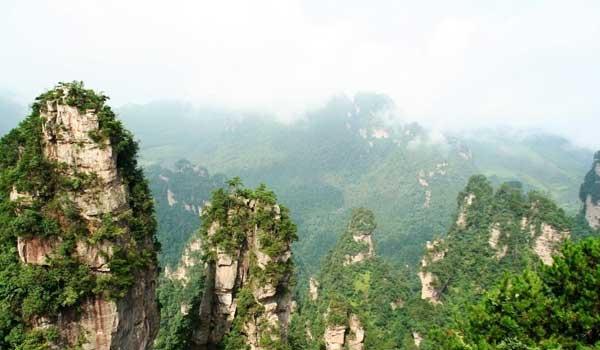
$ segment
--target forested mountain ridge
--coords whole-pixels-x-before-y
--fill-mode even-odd
[[[600,268],[600,240],[594,215],[590,215],[590,205],[595,206],[594,194],[597,187],[597,173],[599,153],[595,154],[591,170],[587,173],[581,186],[580,197],[584,205],[580,213],[574,218],[569,218],[571,228],[574,233],[573,240],[567,240],[545,265],[533,264],[504,275],[494,286],[483,293],[480,300],[470,304],[462,302],[469,307],[461,313],[454,312],[454,317],[439,328],[431,331],[432,342],[438,348],[454,350],[483,349],[597,349],[600,345]],[[552,224],[564,223],[556,211],[550,210],[551,216],[546,216],[545,221],[560,219]]]
[[[137,164],[137,145],[106,103],[107,97],[84,88],[82,83],[75,82],[59,85],[36,98],[29,117],[0,140],[0,291],[0,349],[79,349],[83,347],[100,350],[120,348],[149,349],[158,329],[158,306],[155,300],[156,279],[158,272],[156,253],[158,248],[152,198],[141,170]]]
[[[290,347],[300,349],[335,349],[347,347],[353,349],[437,349],[441,348],[474,349],[453,343],[440,332],[471,332],[468,337],[481,337],[485,333],[481,323],[475,323],[467,330],[461,329],[463,322],[455,326],[455,319],[469,317],[473,305],[489,303],[488,294],[498,288],[506,273],[516,274],[528,269],[534,274],[545,270],[544,265],[557,260],[553,256],[578,224],[575,218],[569,216],[551,200],[538,192],[526,193],[519,182],[509,182],[496,187],[484,176],[474,176],[457,197],[457,209],[448,233],[428,245],[419,276],[424,283],[415,289],[408,270],[400,271],[389,266],[377,255],[376,226],[373,213],[367,209],[354,210],[336,245],[323,261],[319,273],[298,275],[303,279],[296,289],[298,312],[292,317]],[[200,320],[186,310],[194,303],[198,303],[198,285],[190,287],[189,281],[178,286],[171,276],[170,290],[164,289],[163,297],[172,297],[171,302],[185,300],[183,310],[177,302],[170,307],[176,326],[171,325],[164,334],[182,334],[185,336],[170,336],[171,340],[191,339],[189,333],[172,331],[189,329]],[[193,241],[182,260],[200,259],[197,248],[201,247],[200,241]],[[193,263],[186,268],[189,276],[198,275],[193,280],[203,283],[203,272]],[[497,344],[518,343],[518,340],[500,339]],[[186,349],[186,347],[164,346],[159,349]],[[575,238],[592,234],[580,232]],[[189,294],[195,287],[197,292]]]
[[[408,306],[411,319],[425,334],[421,347],[425,349],[554,349],[559,345],[566,349],[595,344],[600,340],[596,334],[600,326],[600,319],[588,317],[589,313],[566,303],[592,305],[600,297],[597,292],[600,285],[593,256],[598,254],[598,233],[585,222],[585,206],[581,214],[569,216],[551,200],[538,192],[524,193],[521,184],[516,182],[507,183],[494,190],[489,180],[482,176],[474,176],[457,198],[459,207],[453,224],[447,235],[427,244],[419,273],[422,301]],[[595,156],[592,168],[581,187],[582,200],[587,200],[587,191],[591,191],[590,178],[595,172],[597,161]],[[562,321],[575,327],[571,331],[563,330],[559,325]],[[581,288],[577,294],[563,288]],[[576,287],[573,281],[580,279],[582,284]],[[447,334],[456,334],[458,338],[449,338]]]
[[[535,180],[528,183],[501,180],[519,178],[510,169],[520,169],[514,154],[500,152],[494,163],[499,176],[469,175],[478,168],[474,150],[461,138],[445,136],[442,143],[420,126],[395,124],[387,110],[391,102],[383,96],[360,95],[350,102],[340,97],[322,111],[279,134],[281,125],[267,120],[238,120],[227,125],[222,147],[213,148],[212,166],[221,162],[251,179],[269,178],[287,194],[281,202],[264,184],[248,190],[237,177],[229,181],[183,159],[166,168],[149,165],[150,182],[146,181],[136,161],[137,145],[105,103],[107,98],[83,87],[81,83],[62,84],[39,97],[29,117],[0,141],[0,267],[0,347],[19,350],[84,347],[99,349],[123,348],[260,350],[317,349],[590,349],[600,346],[600,280],[597,263],[600,254],[596,226],[600,172],[600,153],[596,154],[578,194],[584,206],[573,217],[545,193],[529,190],[537,184],[570,183],[569,164],[579,164],[577,152],[545,139],[549,146],[542,161],[526,169]],[[159,314],[154,296],[158,267],[155,208],[159,222],[158,239],[165,245],[160,261],[165,268],[159,282],[160,330],[154,343]],[[538,176],[550,154],[577,154],[573,161],[562,159],[549,165],[549,174]],[[309,243],[291,246],[299,236],[292,219],[297,217]],[[539,147],[537,142],[523,141],[518,147]],[[299,208],[297,216],[280,202]],[[266,173],[249,156],[257,155]],[[251,142],[255,136],[265,137],[260,144]],[[372,209],[353,205],[368,202]],[[269,151],[278,151],[275,161]],[[342,127],[344,133],[330,133]]]
[[[428,332],[451,321],[453,317],[463,309],[480,300],[487,291],[498,283],[506,273],[518,273],[528,268],[538,270],[543,264],[550,265],[553,261],[553,256],[560,248],[563,242],[569,238],[573,220],[551,200],[537,192],[524,193],[520,183],[506,183],[495,189],[484,176],[473,176],[457,199],[459,205],[453,224],[447,235],[427,243],[425,253],[420,264],[419,278],[421,285],[419,296],[423,301],[410,306],[416,309],[428,310],[427,314],[411,310],[423,338],[423,347],[427,349],[438,349],[440,344],[432,343]]]
[[[312,273],[318,269],[318,261],[336,242],[335,232],[342,230],[352,207],[369,207],[380,219],[381,234],[377,236],[381,255],[400,265],[418,263],[420,247],[428,240],[447,231],[456,207],[455,198],[471,175],[483,172],[496,186],[507,181],[519,180],[525,188],[546,191],[571,213],[580,209],[577,194],[582,172],[587,171],[591,151],[578,148],[562,138],[541,134],[488,131],[444,134],[424,128],[414,123],[403,123],[390,99],[383,95],[364,93],[351,98],[339,96],[320,109],[312,110],[299,120],[288,124],[279,123],[269,116],[253,115],[215,109],[195,109],[191,106],[172,103],[132,106],[120,110],[123,116],[142,139],[147,163],[169,163],[186,153],[194,163],[201,164],[211,171],[240,177],[253,186],[265,181],[278,193],[281,200],[291,208],[302,240],[294,247]],[[171,121],[168,127],[152,128],[145,118],[146,114],[155,116],[168,115]]]
[[[459,208],[454,224],[446,236],[427,244],[427,252],[421,262],[422,297],[434,303],[440,303],[448,295],[454,294],[463,297],[471,293],[487,289],[504,272],[511,271],[515,272],[536,264],[540,261],[548,265],[552,264],[552,256],[564,241],[569,238],[571,221],[562,209],[545,196],[535,192],[524,194],[519,183],[508,183],[495,190],[484,176],[474,176],[469,181],[464,191],[458,196]]]
[[[192,235],[201,226],[200,215],[203,207],[208,202],[213,191],[224,186],[226,181],[223,175],[210,175],[207,169],[196,165],[192,165],[189,161],[182,159],[174,163],[172,169],[156,165],[148,167],[146,171],[155,204],[158,222],[158,228],[157,237],[162,247],[159,255],[161,266],[172,267],[178,263],[182,255],[184,247]]]
[[[161,164],[169,166],[184,155],[195,164],[201,164],[211,172],[242,177],[246,183],[255,186],[262,182],[268,183],[279,195],[280,199],[291,208],[302,239],[295,246],[307,269],[315,272],[318,268],[318,261],[336,242],[335,232],[342,230],[351,208],[364,206],[372,209],[380,220],[381,234],[377,236],[381,255],[389,258],[399,266],[406,263],[415,264],[421,259],[418,253],[424,242],[447,231],[456,207],[455,198],[471,175],[483,172],[496,186],[507,181],[519,180],[525,188],[548,191],[553,199],[570,212],[576,212],[579,208],[577,193],[581,173],[587,170],[591,151],[578,148],[562,138],[541,134],[491,130],[444,134],[426,129],[416,124],[403,123],[390,99],[384,95],[363,93],[353,97],[337,96],[322,108],[309,111],[300,120],[287,124],[279,123],[269,116],[215,108],[199,108],[175,102],[156,102],[146,105],[129,105],[118,110],[122,118],[141,140],[144,164]]]
[[[306,294],[301,294],[298,311],[292,322],[292,334],[294,349],[350,349],[354,350],[371,349],[396,349],[413,342],[405,314],[402,309],[410,294],[406,275],[400,273],[387,264],[377,255],[372,236],[376,231],[376,224],[373,212],[364,208],[358,208],[353,210],[348,224],[335,246],[322,263],[320,272],[310,278],[309,286]]]

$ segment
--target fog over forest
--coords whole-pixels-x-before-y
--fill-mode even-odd
[[[600,350],[600,0],[217,0],[0,0],[0,350]]]
[[[393,99],[401,117],[442,131],[496,125],[541,129],[567,136],[578,144],[594,148],[600,146],[592,131],[598,126],[600,107],[596,94],[600,73],[600,21],[600,4],[594,0],[558,1],[430,1],[418,2],[379,0],[366,2],[356,1],[310,0],[177,2],[173,4],[153,0],[103,1],[62,1],[4,0],[0,5],[0,39],[3,44],[0,72],[0,93],[25,105],[45,87],[60,81],[83,80],[92,88],[111,93],[112,105],[168,100],[266,114],[285,120],[299,118],[307,111],[323,106],[332,96],[367,91],[387,94]]]

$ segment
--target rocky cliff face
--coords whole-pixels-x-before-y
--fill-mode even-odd
[[[327,350],[342,350],[346,349],[351,350],[364,350],[365,331],[358,316],[351,314],[348,321],[348,325],[331,325],[326,328],[324,338]]]
[[[373,213],[367,210],[359,210],[354,211],[353,215],[347,229],[347,234],[351,235],[352,241],[348,242],[347,253],[345,256],[344,263],[345,266],[355,264],[373,258],[374,254],[374,246],[372,238],[372,233],[376,227],[374,219]]]
[[[291,243],[295,238],[295,227],[290,221],[288,211],[276,203],[273,193],[261,187],[255,191],[243,190],[232,184],[228,192],[220,190],[214,195],[211,204],[206,206],[203,216],[205,225],[202,231],[205,244],[205,251],[210,257],[207,263],[206,283],[199,311],[201,322],[193,337],[194,347],[198,349],[213,349],[220,345],[229,348],[248,348],[252,350],[268,350],[287,342],[287,330],[293,305],[290,291],[290,287],[293,264],[291,258]]]
[[[41,279],[53,277],[58,284],[45,284],[42,291],[29,291],[33,286],[26,286],[22,310],[14,310],[12,317],[23,325],[25,342],[32,333],[57,332],[58,336],[40,340],[47,346],[63,348],[79,345],[84,349],[149,349],[156,334],[158,325],[158,309],[155,300],[155,288],[157,272],[151,199],[135,160],[136,145],[104,103],[107,98],[85,89],[78,83],[61,85],[38,98],[31,116],[16,130],[3,139],[3,145],[16,149],[3,158],[1,170],[5,188],[10,191],[9,199],[14,209],[10,216],[21,273],[34,273]],[[30,310],[25,306],[42,296],[48,298],[43,306]]]
[[[199,237],[189,242],[185,249],[178,265],[174,270],[169,267],[165,267],[164,274],[166,278],[173,280],[181,281],[185,285],[189,282],[190,276],[190,269],[196,266],[203,264],[201,257],[198,256],[202,249],[202,241]]]
[[[367,348],[401,348],[400,342],[395,342],[403,337],[396,332],[392,335],[393,330],[392,323],[396,325],[402,322],[404,302],[407,298],[408,292],[402,278],[376,256],[373,235],[377,226],[374,213],[367,208],[355,208],[352,212],[348,225],[340,237],[335,247],[326,258],[319,274],[310,278],[307,284],[306,297],[301,304],[298,317],[294,321],[299,323],[293,328],[301,331],[293,336],[300,340],[296,348],[318,348],[324,344],[327,350],[361,350]]]
[[[442,242],[440,239],[433,242],[427,242],[426,247],[426,254],[421,261],[421,269],[419,272],[419,276],[421,283],[421,298],[435,304],[440,303],[440,298],[438,290],[436,290],[435,281],[436,283],[435,277],[431,271],[427,271],[428,264],[440,261],[444,258],[446,252],[440,248]]]
[[[421,282],[421,298],[433,304],[441,304],[443,295],[448,294],[449,289],[458,290],[465,287],[468,293],[476,293],[494,282],[503,270],[518,271],[532,261],[529,256],[537,257],[539,262],[548,265],[553,264],[553,256],[559,249],[561,244],[570,236],[568,220],[564,212],[548,199],[535,192],[525,195],[518,184],[505,184],[495,191],[484,177],[476,176],[469,181],[466,189],[458,198],[459,207],[455,223],[446,237],[427,244],[425,255],[422,259],[419,274]]]
[[[585,217],[589,225],[594,229],[600,229],[600,155],[600,151],[595,154],[592,168],[586,176],[584,182],[581,186],[580,193],[580,198],[584,205],[584,211]]]

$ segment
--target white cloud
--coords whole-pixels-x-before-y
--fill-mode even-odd
[[[561,125],[583,122],[593,123],[586,135],[571,134],[597,143],[590,130],[598,129],[600,105],[596,90],[600,77],[600,2],[592,0],[558,1],[426,1],[420,2],[384,0],[363,1],[353,0],[160,1],[154,0],[3,0],[0,6],[0,40],[2,47],[0,58],[0,90],[13,90],[27,100],[58,81],[78,79],[86,81],[88,86],[106,91],[116,104],[147,101],[160,98],[185,99],[200,103],[224,104],[231,108],[265,109],[289,117],[315,105],[334,94],[369,90],[389,94],[403,111],[403,117],[426,123],[450,127],[479,126],[495,123],[524,124],[562,131]]]

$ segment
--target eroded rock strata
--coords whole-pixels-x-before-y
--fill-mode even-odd
[[[11,203],[10,209],[3,212],[9,219],[2,228],[3,236],[9,240],[3,243],[3,252],[12,242],[19,263],[5,267],[17,271],[24,276],[33,275],[39,284],[23,285],[16,279],[8,282],[21,289],[22,307],[13,308],[8,316],[20,331],[8,346],[19,347],[19,342],[32,342],[43,348],[69,348],[79,346],[84,349],[106,350],[115,349],[149,349],[157,332],[158,324],[158,309],[155,299],[157,269],[152,202],[142,174],[136,163],[137,146],[129,133],[125,131],[105,102],[107,98],[83,87],[81,83],[62,84],[39,97],[33,107],[32,114],[17,128],[2,139],[2,159],[0,165],[2,191]]]
[[[286,344],[287,330],[293,305],[290,287],[293,265],[290,246],[295,237],[295,226],[291,223],[287,209],[277,204],[273,193],[262,187],[254,191],[244,190],[233,184],[228,191],[217,191],[211,203],[205,207],[203,214],[204,226],[202,233],[206,253],[208,257],[205,288],[199,310],[201,322],[193,337],[194,347],[198,349],[214,349],[221,344],[239,344],[240,348],[247,346],[253,350],[264,350],[276,348],[277,344]]]

